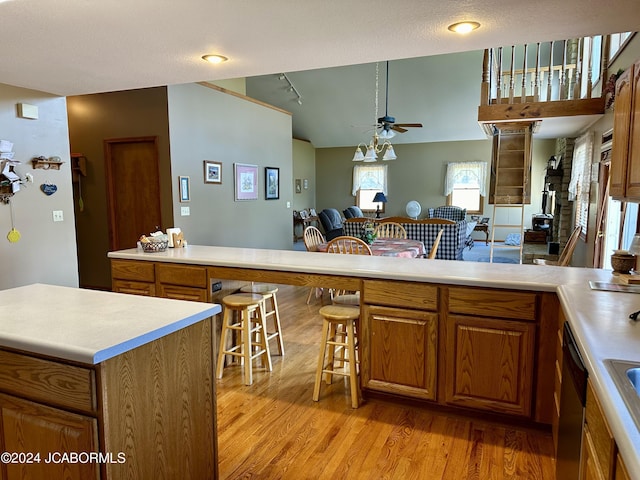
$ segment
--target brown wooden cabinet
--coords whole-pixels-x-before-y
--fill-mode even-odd
[[[610,194],[613,198],[640,201],[640,60],[628,68],[618,79],[616,85],[616,93],[614,107],[614,122],[611,163],[610,178]]]
[[[213,366],[214,353],[212,319],[207,319],[94,365],[88,365],[0,348],[0,448],[2,452],[39,453],[41,461],[37,463],[0,463],[0,478],[4,480],[47,479],[87,480],[92,479],[147,479],[152,478],[212,480],[217,478],[217,452]],[[45,463],[50,454],[81,455],[101,455],[102,461],[63,461],[59,463]]]
[[[371,280],[364,282],[363,289],[364,306],[360,331],[361,339],[361,380],[364,387],[373,390],[400,394],[430,400],[436,400],[438,336],[438,287],[433,285],[415,284]]]
[[[111,259],[112,277],[112,288],[113,292],[150,296],[154,296],[184,300],[206,302],[210,301],[209,284],[207,268],[203,266],[180,265],[142,261]]]
[[[363,311],[369,330],[370,364],[363,382],[367,388],[432,400],[436,400],[437,356],[437,314],[415,310],[364,305]]]
[[[25,455],[23,461],[12,463],[3,462],[0,464],[1,478],[8,480],[30,478],[43,478],[100,479],[100,474],[98,462],[74,461],[60,461],[64,452],[85,453],[98,452],[98,431],[96,418],[83,415],[44,405],[12,396],[0,394],[0,420],[2,427],[2,438],[1,445],[2,451]]]
[[[617,451],[615,441],[607,423],[598,399],[589,380],[587,386],[587,397],[585,411],[585,419],[583,429],[583,435],[581,459],[582,480],[614,480],[614,475]]]
[[[448,312],[446,326],[446,353],[443,359],[446,365],[444,398],[447,404],[520,416],[530,416],[534,386],[533,372],[536,334],[536,295],[532,293],[458,287],[449,287],[448,292]]]

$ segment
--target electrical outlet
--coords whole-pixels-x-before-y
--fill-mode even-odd
[[[291,202],[289,201],[287,201],[286,204],[287,209],[289,209],[291,206]]]
[[[186,206],[182,206],[181,209],[181,216],[190,216],[190,207]]]
[[[57,210],[52,212],[54,222],[60,222],[64,221],[63,212],[62,210]]]

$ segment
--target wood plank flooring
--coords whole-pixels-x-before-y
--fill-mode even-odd
[[[255,367],[253,386],[244,386],[240,366],[225,367],[223,379],[217,380],[219,465],[220,479],[364,479],[469,480],[534,479],[553,480],[555,467],[551,434],[545,431],[492,423],[479,419],[447,414],[427,408],[379,399],[367,399],[359,409],[351,409],[347,380],[336,377],[331,387],[323,384],[319,402],[312,402],[313,383],[319,347],[321,318],[318,314],[321,301],[306,306],[307,288],[281,286],[278,295],[285,345],[285,357],[273,356],[273,371],[269,373]]]

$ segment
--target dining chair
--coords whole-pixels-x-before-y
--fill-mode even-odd
[[[550,260],[539,258],[534,259],[533,263],[537,265],[565,266],[569,266],[574,251],[578,240],[581,229],[581,227],[577,226],[572,233],[567,242],[564,248],[557,261]]]
[[[303,239],[305,247],[308,252],[317,252],[317,245],[321,243],[325,243],[326,239],[320,230],[316,227],[311,225],[306,227],[303,232]],[[313,294],[315,293],[317,297],[322,296],[322,288],[316,287],[311,287],[308,294],[306,303],[309,305]]]
[[[372,255],[371,249],[367,243],[357,237],[347,236],[340,236],[331,240],[327,245],[327,253],[349,254]]]
[[[435,259],[439,245],[442,236],[444,231],[444,229],[440,229],[430,250],[427,256],[428,259]]]
[[[317,245],[321,243],[325,243],[326,239],[322,233],[317,227],[313,226],[307,226],[303,232],[303,239],[305,247],[307,251],[313,252],[317,251]]]
[[[407,239],[407,233],[405,228],[401,224],[394,222],[382,222],[377,225],[374,232],[377,238],[388,238],[403,239]]]

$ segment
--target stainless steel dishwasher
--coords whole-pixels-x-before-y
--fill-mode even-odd
[[[582,433],[586,400],[587,377],[588,375],[568,322],[565,322],[563,332],[563,358],[559,424],[558,435],[558,446],[556,468],[556,480],[576,480],[580,478],[580,460]]]

